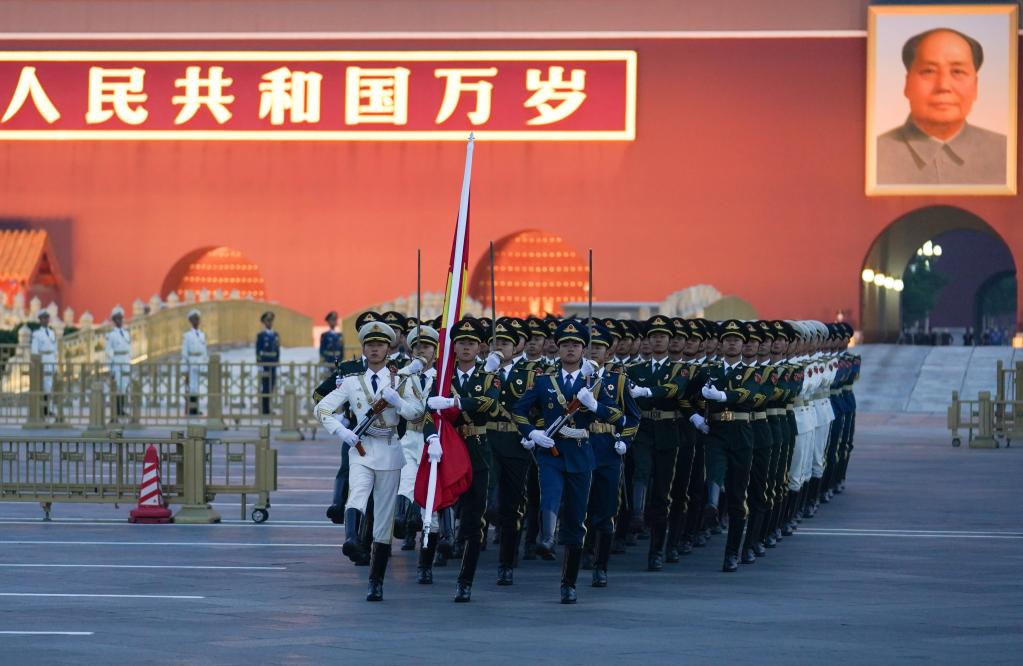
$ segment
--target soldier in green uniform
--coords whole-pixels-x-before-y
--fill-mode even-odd
[[[691,554],[693,547],[706,547],[707,539],[703,529],[703,513],[705,504],[706,482],[705,455],[705,432],[708,428],[702,416],[694,420],[693,415],[703,411],[702,407],[704,402],[698,386],[690,382],[680,401],[680,405],[684,416],[690,417],[682,419],[684,431],[693,447],[693,460],[687,492],[688,502],[684,535],[678,547],[679,555]],[[702,368],[705,359],[704,352],[705,340],[707,336],[705,327],[701,324],[699,319],[688,320],[688,336],[683,351],[683,362],[688,365],[690,379]]]
[[[755,563],[758,556],[767,554],[760,537],[770,511],[771,504],[768,494],[772,445],[772,436],[767,413],[767,402],[773,393],[773,386],[770,382],[770,369],[759,365],[759,351],[766,339],[764,331],[758,322],[750,321],[744,323],[746,331],[746,338],[741,351],[742,364],[754,371],[750,383],[752,392],[747,402],[751,403],[752,413],[753,451],[747,495],[748,519],[745,537],[741,551],[741,563],[746,564]]]
[[[706,441],[707,492],[705,518],[709,521],[717,520],[718,504],[722,486],[726,488],[729,519],[723,571],[732,573],[738,569],[739,551],[746,523],[746,497],[753,452],[753,433],[751,425],[752,397],[760,388],[759,382],[754,381],[755,369],[744,366],[741,360],[741,351],[747,336],[743,323],[733,319],[723,322],[719,327],[722,359],[703,366],[693,381],[701,387],[701,394],[706,402],[709,430]]]

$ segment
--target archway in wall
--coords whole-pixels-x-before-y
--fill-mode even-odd
[[[557,235],[539,230],[523,230],[504,237],[494,243],[494,262],[496,309],[499,316],[525,317],[530,315],[541,316],[548,314],[561,315],[565,302],[580,302],[588,299],[588,269],[585,261],[574,248]],[[484,304],[487,313],[491,307],[490,259],[488,249],[476,264],[471,274],[468,295]]]
[[[165,298],[173,292],[183,299],[186,291],[197,293],[205,289],[212,293],[219,288],[226,297],[236,290],[241,297],[251,297],[263,300],[267,299],[266,285],[257,264],[246,258],[238,251],[225,246],[199,248],[187,254],[174,264],[165,278],[160,293]]]
[[[873,242],[862,264],[860,326],[865,342],[897,342],[906,327],[913,333],[929,330],[952,334],[960,342],[959,336],[966,327],[976,325],[976,303],[985,279],[996,273],[1016,273],[1011,253],[1001,237],[983,219],[963,209],[950,206],[932,206],[913,211],[893,221]],[[903,300],[908,297],[919,298],[919,294],[906,294],[898,289],[914,278],[907,273],[921,269],[921,259],[928,259],[928,269],[940,275],[942,284],[929,317],[904,317]],[[941,247],[941,255],[918,256],[928,241]]]

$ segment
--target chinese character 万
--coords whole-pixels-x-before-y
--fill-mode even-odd
[[[364,123],[382,123],[398,125],[406,125],[408,116],[408,84],[410,71],[406,68],[372,68],[348,67],[346,71],[345,122],[349,125],[356,125]]]
[[[224,68],[219,66],[210,66],[208,78],[200,78],[200,66],[191,66],[186,68],[185,78],[175,80],[175,88],[184,88],[184,94],[172,96],[172,104],[183,106],[174,120],[175,125],[183,124],[193,118],[201,106],[206,106],[217,122],[221,125],[231,118],[232,114],[225,105],[233,103],[235,99],[234,95],[224,95],[223,91],[233,83],[233,79],[223,77]],[[200,94],[203,88],[207,89],[207,95]]]
[[[263,75],[259,87],[260,94],[259,119],[269,116],[271,125],[283,125],[286,111],[290,112],[289,117],[291,123],[307,122],[316,124],[320,119],[320,97],[322,74],[314,72],[291,71],[286,67],[281,67]]]
[[[466,114],[472,124],[477,125],[485,123],[490,118],[493,83],[486,81],[464,82],[462,77],[492,77],[497,75],[498,70],[495,66],[488,68],[462,68],[436,69],[434,73],[437,78],[446,78],[445,92],[435,121],[438,125],[450,118],[456,109],[462,92],[474,92],[476,96],[476,108]]]
[[[587,97],[584,91],[586,70],[582,69],[573,69],[569,80],[564,80],[564,67],[551,65],[548,69],[548,80],[541,80],[542,71],[538,69],[527,69],[526,89],[534,93],[523,105],[527,108],[535,108],[540,114],[526,122],[530,125],[543,125],[561,121],[575,112]],[[550,101],[561,101],[557,106],[551,106]]]
[[[88,124],[97,124],[105,122],[116,115],[119,120],[129,125],[138,125],[144,122],[148,116],[148,112],[142,105],[149,97],[143,90],[145,70],[138,67],[127,69],[108,69],[101,67],[89,67],[88,105],[85,119]]]
[[[30,97],[35,108],[47,123],[51,124],[60,118],[60,114],[46,94],[36,74],[36,68],[31,66],[24,66],[21,71],[13,96],[0,122],[6,122],[20,110],[26,101]]]

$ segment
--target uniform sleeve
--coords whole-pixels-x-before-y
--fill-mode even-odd
[[[181,363],[186,364],[188,360],[188,336],[187,332],[182,336],[181,355]]]
[[[500,390],[496,382],[493,381],[493,375],[485,374],[480,378],[484,386],[484,390],[482,394],[478,396],[464,396],[459,398],[460,409],[465,412],[472,414],[485,414],[489,415],[493,414],[500,398]]]
[[[641,418],[641,412],[637,402],[631,395],[628,390],[628,379],[623,375],[624,381],[620,382],[619,398],[624,417],[619,423],[619,434],[622,440],[629,444],[636,434],[638,430]]]
[[[418,375],[413,375],[406,381],[405,385],[400,393],[403,400],[402,405],[397,409],[399,416],[409,421],[417,421],[422,418],[426,410],[426,395],[417,395],[415,385],[412,383],[420,381]]]
[[[597,408],[594,414],[598,419],[607,423],[614,424],[620,422],[624,417],[623,411],[619,409],[617,403],[607,396],[606,391],[601,390],[598,394],[594,396],[597,400]]]
[[[348,401],[342,388],[336,388],[324,398],[318,402],[315,408],[315,413],[318,419],[328,432],[335,434],[344,426],[334,413]]]
[[[522,396],[513,406],[511,411],[516,425],[522,437],[527,438],[529,434],[535,427],[530,419],[530,415],[534,407],[539,405],[542,397],[542,383],[537,377],[532,383]]]
[[[105,356],[107,360],[107,363],[112,365],[114,360],[114,351],[112,343],[111,345],[112,336],[109,332],[105,337]]]

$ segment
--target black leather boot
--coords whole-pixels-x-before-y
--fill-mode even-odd
[[[651,526],[650,547],[648,553],[648,571],[662,571],[664,564],[664,548],[666,536],[667,526],[662,523]]]
[[[581,561],[582,549],[580,545],[565,545],[564,558],[561,585],[561,604],[575,604],[577,599],[576,596],[576,582]]]
[[[718,508],[721,486],[716,483],[708,481],[706,485],[707,489],[706,503],[704,508],[703,521],[703,529],[706,530],[717,527],[719,521]]]
[[[445,560],[452,559],[453,555],[455,535],[454,524],[454,509],[450,507],[440,511],[438,515],[439,531],[439,538],[437,550],[438,554]]]
[[[433,564],[438,542],[438,537],[437,533],[423,534],[423,543],[419,553],[417,571],[417,583],[424,585],[433,584]]]
[[[592,576],[592,586],[602,588],[607,586],[607,569],[613,538],[611,533],[605,533],[597,532],[594,539],[595,559]]]
[[[387,564],[391,554],[391,545],[374,542],[371,549],[371,555],[369,581],[369,586],[366,601],[383,601],[383,582]]]
[[[344,513],[345,541],[342,547],[342,553],[351,560],[354,564],[358,564],[365,559],[365,553],[362,548],[360,536],[360,525],[362,521],[361,513],[356,509],[347,509]]]
[[[742,549],[742,563],[747,564],[754,563],[757,558],[766,554],[766,550],[763,545],[759,540],[758,535],[760,535],[764,514],[762,511],[751,511]]]
[[[397,539],[404,540],[406,535],[407,526],[406,517],[408,506],[411,502],[404,495],[398,495],[395,508],[393,523],[393,536]]]
[[[471,590],[478,562],[481,546],[481,541],[474,538],[465,543],[456,589],[456,595],[454,601],[458,603],[468,603],[471,599]]]
[[[736,517],[729,520],[724,562],[722,570],[725,572],[735,572],[738,568],[738,562],[739,552],[744,532],[746,521],[745,519]]]
[[[374,525],[373,504],[371,497],[366,511],[361,517],[359,528],[359,535],[361,550],[364,555],[363,559],[356,562],[356,566],[368,566],[370,563],[370,558],[373,540]]]
[[[552,511],[543,511],[540,516],[541,522],[541,532],[537,544],[536,553],[544,560],[552,561],[556,559],[555,552],[555,539],[554,535],[557,522],[557,514]]]
[[[502,586],[508,586],[513,585],[513,574],[515,557],[517,549],[517,542],[518,530],[511,528],[504,528],[500,530],[500,541],[497,585]]]

